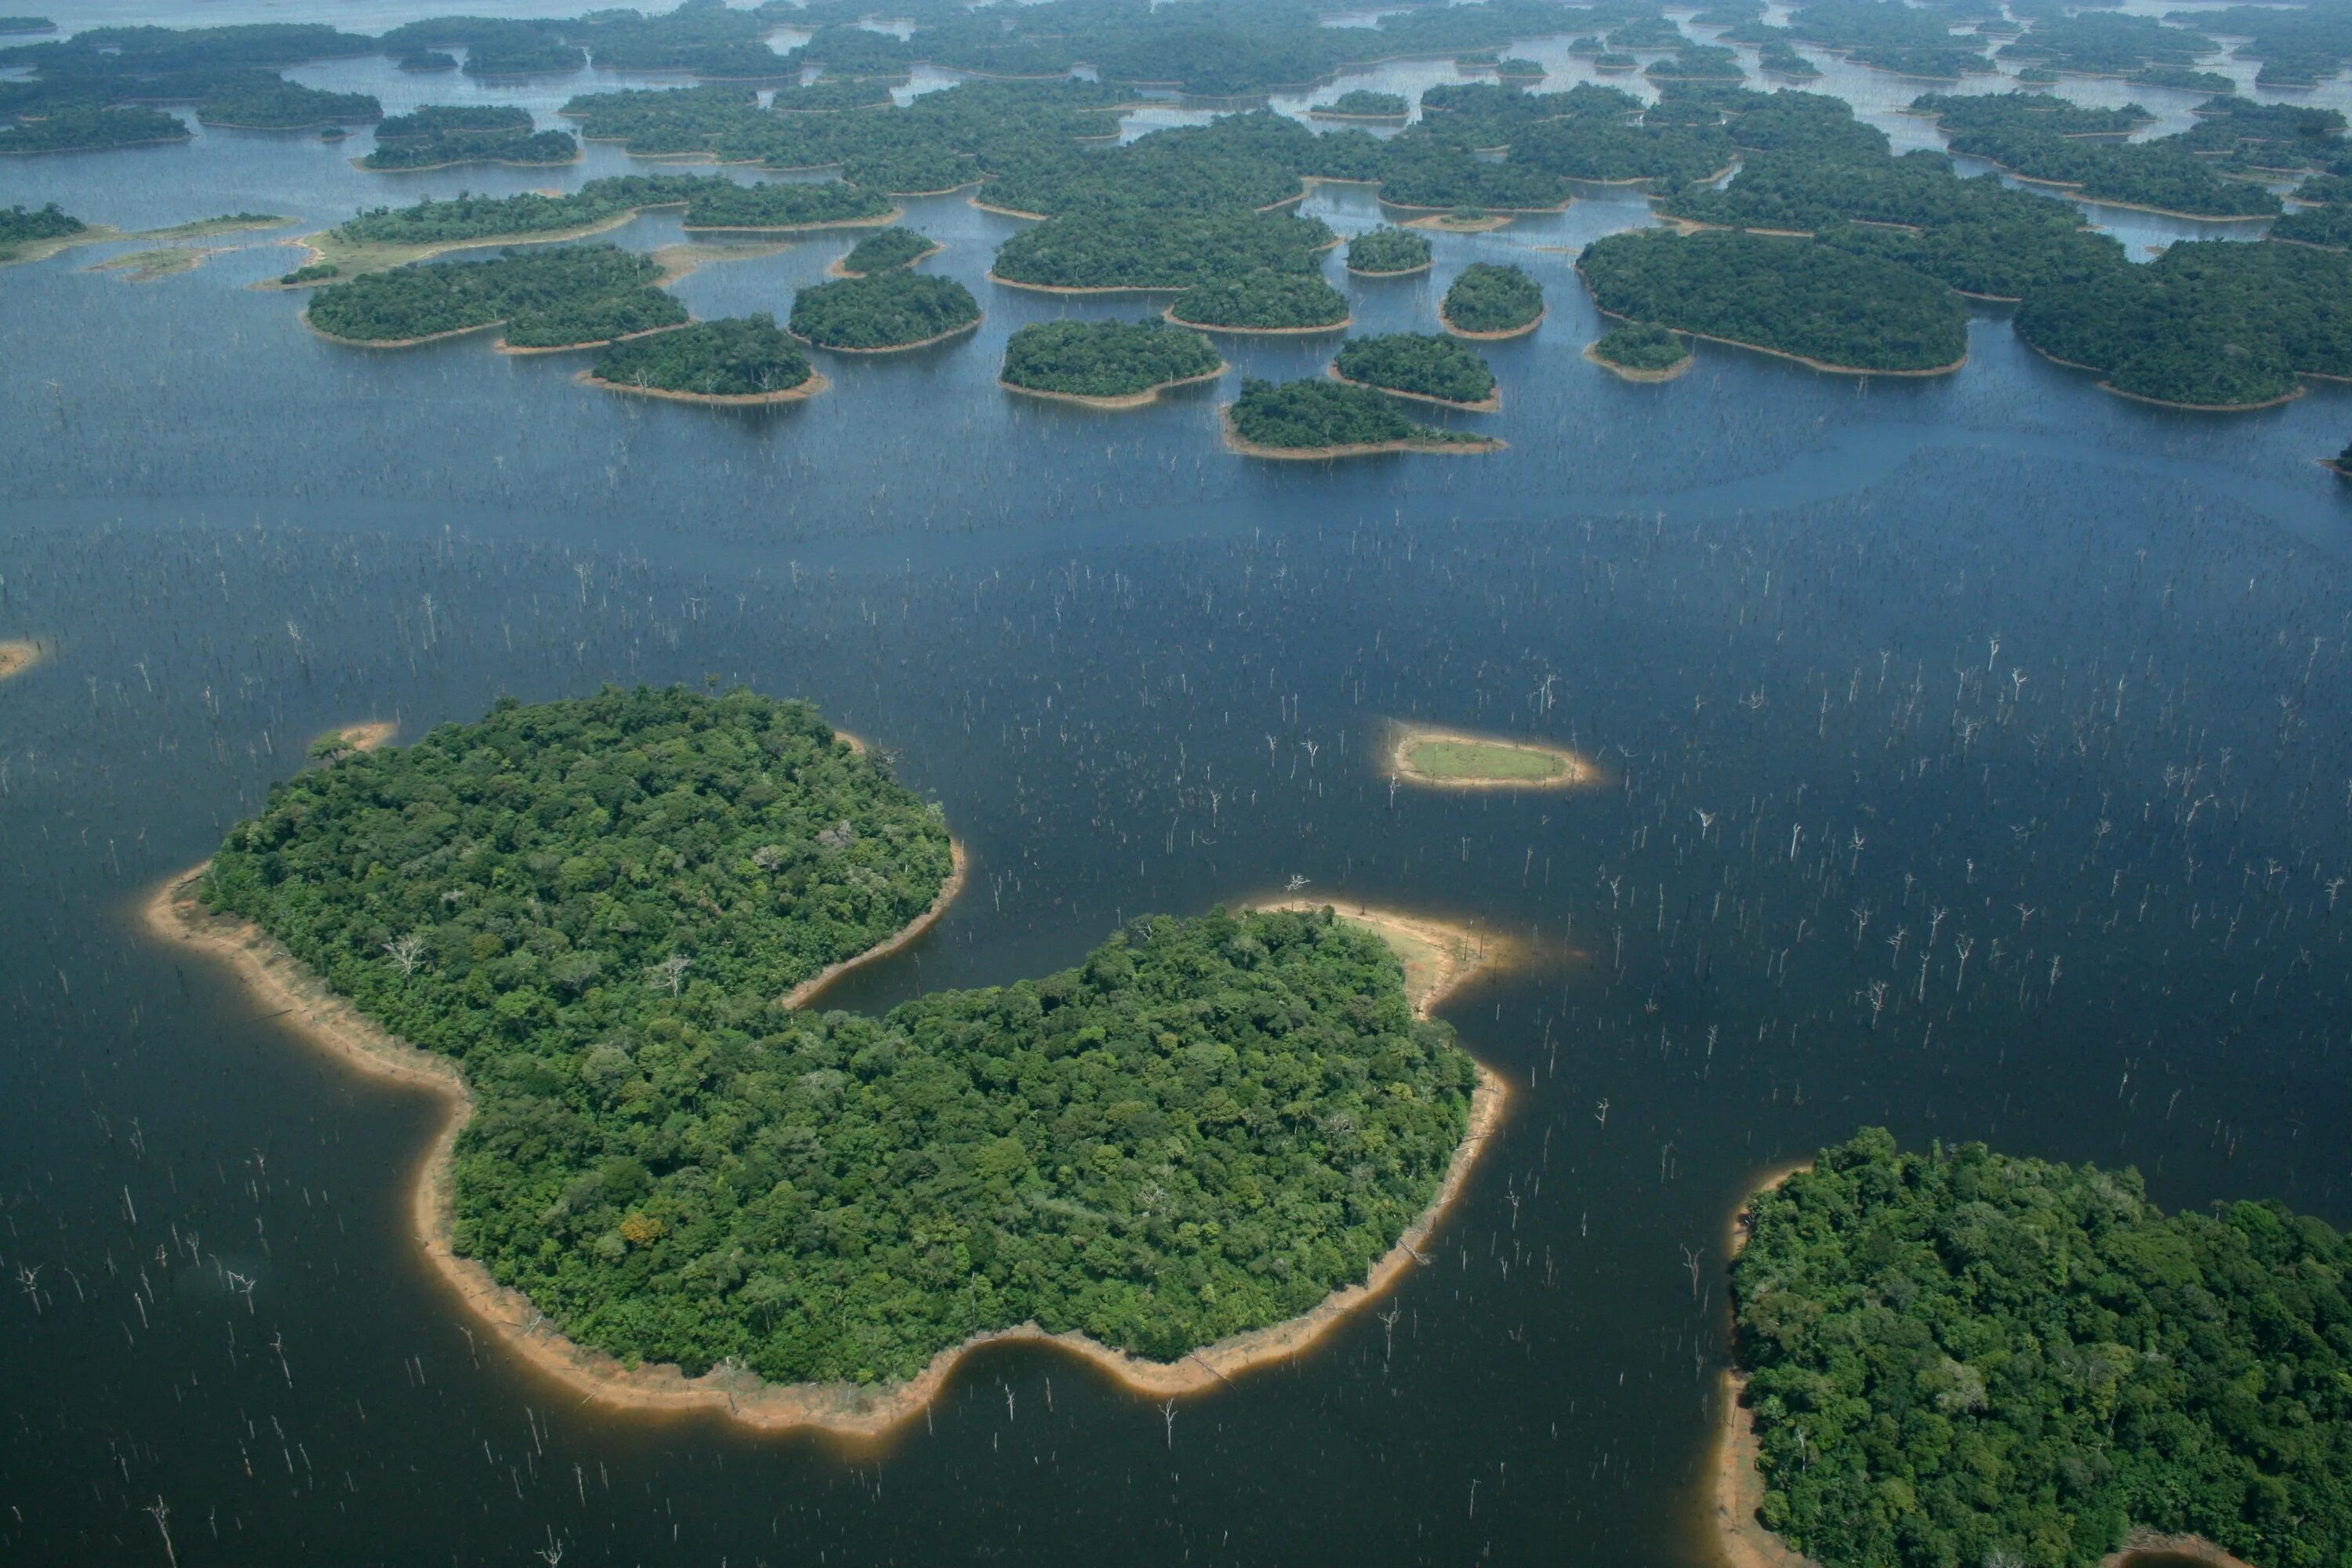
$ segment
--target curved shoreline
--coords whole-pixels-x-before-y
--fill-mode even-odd
[[[908,352],[940,343],[978,329],[984,320],[984,310],[971,321],[928,338],[901,344],[893,344],[872,347],[854,347],[827,344],[787,330],[787,334],[823,352],[851,354],[877,355]]]
[[[1232,367],[1221,359],[1217,368],[1200,375],[1162,383],[1135,394],[1113,395],[1093,395],[1064,393],[1022,386],[999,376],[997,384],[1000,387],[1023,395],[1108,411],[1123,411],[1147,406],[1157,402],[1164,392],[1220,380]]]
[[[577,373],[573,380],[582,384],[615,393],[711,406],[770,406],[807,400],[827,390],[831,383],[812,366],[810,376],[796,386],[761,394],[730,395],[698,394],[662,388],[641,387],[596,377],[591,369]]]
[[[690,318],[686,321],[640,331],[605,339],[562,344],[514,346],[502,337],[493,344],[494,351],[502,354],[523,357],[580,352],[601,348],[677,331],[699,323]]]
[[[1392,722],[1386,760],[1391,776],[1422,787],[1444,790],[1573,790],[1602,782],[1599,768],[1589,760],[1565,747],[1530,740],[1495,736],[1437,726]],[[1517,780],[1485,777],[1443,777],[1421,771],[1411,763],[1408,752],[1414,745],[1432,742],[1466,744],[1540,755],[1563,763],[1563,771],[1558,777],[1537,780]]]
[[[1422,275],[1433,270],[1434,258],[1412,268],[1383,271],[1369,271],[1358,268],[1349,264],[1343,263],[1343,270],[1354,277],[1369,279],[1396,279]]]
[[[1585,359],[1629,383],[1653,384],[1669,382],[1687,373],[1696,363],[1696,356],[1686,352],[1682,360],[1673,366],[1663,370],[1652,370],[1621,365],[1600,355],[1595,351],[1597,344],[1587,344],[1580,353]]]
[[[1389,442],[1348,444],[1313,448],[1274,447],[1249,441],[1236,431],[1231,416],[1232,404],[1221,405],[1219,412],[1223,441],[1228,449],[1245,457],[1270,460],[1317,461],[1398,453],[1417,453],[1449,456],[1486,455],[1507,449],[1507,443],[1498,437],[1482,437],[1475,441],[1447,442],[1409,437]]]
[[[1539,310],[1535,317],[1522,326],[1495,331],[1473,331],[1456,326],[1441,304],[1440,316],[1441,323],[1449,334],[1468,341],[1496,342],[1511,340],[1531,334],[1543,323],[1549,313],[1548,305]]]
[[[997,285],[1045,294],[1075,297],[1164,293],[1181,293],[1190,284],[1072,286],[1043,284],[1010,279],[997,273],[992,266],[983,274],[985,280]]]
[[[933,240],[929,248],[895,266],[879,269],[883,272],[908,269],[947,249],[945,243]],[[877,275],[874,273],[849,271],[845,267],[845,256],[828,264],[825,270],[828,277],[842,279],[859,279]]]
[[[1412,229],[1456,234],[1475,234],[1494,232],[1507,226],[1514,219],[1508,216],[1494,216],[1466,222],[1454,220],[1446,213],[1440,212],[1407,220],[1402,226]]]
[[[1790,352],[1717,336],[1666,322],[1644,321],[1600,308],[1595,300],[1594,310],[1605,318],[1638,325],[1656,325],[1687,337],[1787,360],[1826,374],[1854,375],[1879,375],[1910,378],[1923,378],[1953,374],[1965,367],[1969,358],[1966,353],[1949,364],[1918,369],[1883,369],[1842,365],[1817,360]]]
[[[1174,307],[1171,303],[1162,313],[1162,319],[1170,324],[1197,331],[1256,336],[1307,336],[1345,331],[1355,323],[1352,312],[1333,324],[1289,327],[1258,327],[1206,323],[1183,319],[1174,315]]]
[[[904,210],[894,205],[887,214],[861,218],[825,220],[799,224],[769,225],[681,224],[681,232],[690,234],[712,233],[790,234],[853,227],[887,226],[904,216]]]
[[[1392,396],[1465,412],[1483,413],[1498,413],[1502,405],[1499,384],[1485,398],[1473,402],[1466,402],[1412,392],[1358,380],[1343,374],[1335,363],[1327,367],[1327,376],[1342,384],[1363,387]]]
[[[1032,1322],[975,1336],[939,1352],[917,1377],[897,1385],[766,1384],[746,1373],[713,1372],[689,1379],[674,1364],[630,1367],[558,1334],[522,1293],[499,1286],[478,1262],[456,1255],[450,1242],[454,1211],[448,1184],[457,1139],[473,1112],[473,1097],[456,1064],[404,1042],[367,1019],[258,926],[205,910],[192,892],[210,861],[165,880],[142,905],[142,921],[152,935],[219,958],[253,995],[305,1038],[368,1074],[435,1092],[445,1105],[442,1122],[412,1179],[411,1218],[427,1263],[520,1359],[589,1401],[617,1408],[720,1413],[756,1430],[778,1432],[814,1428],[841,1438],[877,1439],[929,1405],[966,1353],[1001,1341],[1053,1343],[1097,1367],[1130,1391],[1165,1398],[1207,1392],[1248,1369],[1299,1353],[1398,1281],[1460,1195],[1509,1098],[1500,1075],[1480,1062],[1468,1122],[1430,1204],[1359,1283],[1341,1288],[1297,1318],[1203,1346],[1174,1363],[1156,1363],[1111,1349],[1076,1331],[1050,1335]],[[1395,942],[1391,931],[1436,946],[1445,963],[1412,1002],[1423,1017],[1489,962],[1443,942],[1454,929],[1381,910],[1346,915]],[[833,966],[787,994],[787,1005],[804,1002],[837,975],[898,948],[932,923],[961,884],[967,859],[952,839],[955,868],[929,911],[892,940]],[[1296,900],[1282,907],[1324,907]]]

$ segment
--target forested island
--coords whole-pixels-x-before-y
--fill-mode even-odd
[[[824,390],[827,382],[814,368],[802,346],[778,326],[772,315],[764,313],[698,322],[605,347],[583,377],[591,386],[675,400],[717,405],[749,405],[799,401]]]
[[[2133,143],[2084,138],[2131,131],[2148,118],[2137,104],[2115,110],[2085,110],[2056,97],[2011,92],[2006,95],[1927,95],[1914,101],[1911,111],[1932,116],[1949,135],[1952,151],[1979,156],[2024,178],[2071,188],[2086,198],[2184,217],[2228,219],[2273,216],[2282,210],[2278,197],[2248,182],[2222,178],[2178,137]]]
[[[0,131],[0,155],[85,151],[189,141],[193,134],[179,118],[161,110],[141,107],[66,107],[55,109],[39,119],[24,119]]]
[[[1908,1153],[1874,1128],[1756,1195],[1742,1215],[1747,1237],[1732,1268],[1737,1362],[1747,1386],[1727,1417],[1754,1450],[1764,1486],[1757,1521],[1824,1568],[2005,1562],[2094,1563],[2124,1545],[2128,1530],[2200,1539],[2257,1565],[2329,1563],[2352,1549],[2352,1345],[2345,1286],[2352,1245],[2319,1219],[2247,1201],[2166,1215],[2147,1201],[2139,1173],[2007,1157],[1973,1143]]]
[[[910,266],[943,249],[940,242],[915,231],[893,226],[862,238],[833,269],[838,277],[859,278]]]
[[[1048,291],[1182,290],[1198,283],[1234,276],[1269,272],[1312,274],[1318,252],[1337,242],[1327,225],[1290,215],[1229,212],[1198,215],[1139,212],[1057,218],[1015,234],[999,248],[989,276],[996,282]]]
[[[1539,286],[1517,267],[1475,262],[1457,276],[1441,303],[1441,319],[1449,332],[1461,337],[1489,340],[1514,338],[1533,331],[1546,314]]]
[[[838,1388],[751,1391],[751,1417],[872,1428],[872,1389],[924,1387],[963,1344],[1027,1327],[1165,1362],[1328,1312],[1329,1299],[1390,1266],[1466,1166],[1475,1100],[1495,1103],[1445,1026],[1417,1016],[1388,945],[1326,909],[1134,920],[1073,969],[999,988],[927,994],[877,1019],[776,1005],[931,917],[953,886],[951,847],[939,816],[802,705],[676,689],[529,706],[504,700],[485,719],[296,775],[198,871],[150,906],[157,928],[221,952],[269,994],[310,994],[317,1037],[377,1068],[440,1082],[462,1105],[429,1167],[420,1211],[443,1265],[477,1300],[513,1289],[574,1342],[623,1364],[531,1352],[599,1393],[685,1405],[699,1391],[635,1373],[638,1362]]]
[[[354,162],[361,168],[382,171],[417,171],[478,163],[528,167],[562,165],[580,161],[578,140],[565,131],[537,132],[528,110],[504,106],[425,106],[408,114],[383,120],[375,128],[376,148]]]
[[[730,180],[703,181],[688,203],[683,225],[688,231],[719,229],[772,232],[895,222],[900,213],[884,195],[837,181],[769,183],[743,185]]]
[[[367,274],[318,290],[304,315],[311,329],[338,341],[374,347],[404,347],[504,324],[503,345],[521,350],[587,347],[685,323],[686,307],[656,286],[660,268],[648,257],[602,245],[508,250],[496,259],[420,264]]]
[[[1160,321],[1097,322],[1068,321],[1024,325],[1009,338],[999,383],[1012,390],[1106,408],[1128,408],[1149,405],[1165,389],[1218,378],[1227,368],[1215,348],[1198,333]]]
[[[0,266],[51,254],[89,232],[89,225],[63,211],[55,202],[34,210],[17,205],[0,211]]]
[[[1167,320],[1179,325],[1228,332],[1256,333],[1319,332],[1344,329],[1351,321],[1348,299],[1318,274],[1268,270],[1198,283],[1181,292],[1167,309]]]
[[[1501,406],[1495,376],[1482,357],[1452,336],[1401,333],[1348,340],[1336,355],[1331,373],[1339,381],[1373,387],[1391,395],[1479,412],[1495,412]]]
[[[1695,361],[1691,350],[1678,334],[1660,325],[1627,324],[1610,331],[1585,350],[1585,356],[1628,381],[1655,383],[1673,379],[1686,371]]]
[[[290,82],[272,72],[257,70],[235,74],[214,79],[195,102],[196,118],[204,125],[223,128],[276,130],[313,129],[342,123],[373,121],[383,118],[382,103],[371,94],[330,92]]]
[[[1276,384],[1255,378],[1244,381],[1240,397],[1225,410],[1228,443],[1245,456],[1310,460],[1402,452],[1477,454],[1503,449],[1504,443],[1495,438],[1418,426],[1408,420],[1387,395],[1374,389],[1319,378]]]
[[[1400,122],[1409,118],[1412,105],[1402,95],[1360,89],[1350,90],[1329,101],[1310,106],[1307,111],[1312,118],[1343,121],[1361,121],[1378,122]]]
[[[1611,236],[1587,246],[1577,263],[1600,309],[1610,315],[1780,354],[1830,371],[1933,374],[1957,369],[1966,357],[1966,312],[1948,288],[1906,267],[1803,238],[1775,238],[1743,233],[1704,233],[1685,237],[1651,229]]]
[[[789,328],[795,336],[822,348],[848,353],[879,353],[912,349],[947,339],[979,325],[982,307],[961,282],[900,269],[803,289],[793,299]]]
[[[1344,264],[1349,273],[1362,277],[1387,278],[1411,275],[1429,271],[1433,262],[1428,239],[1410,230],[1386,226],[1358,235],[1349,241]]]
[[[2029,343],[2056,361],[2100,372],[2104,387],[2133,397],[2191,408],[2234,410],[2280,403],[2301,394],[2303,374],[2352,378],[2352,254],[2298,246],[2207,241],[2176,243],[2146,266],[2117,266],[2036,291],[2017,312],[2017,331]]]

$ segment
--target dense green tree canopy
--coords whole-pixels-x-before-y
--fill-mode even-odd
[[[801,290],[795,297],[789,321],[793,333],[823,348],[872,350],[910,346],[971,325],[982,318],[981,307],[962,283],[898,268],[865,278],[835,281]]]
[[[67,237],[85,232],[88,225],[63,211],[55,202],[34,210],[17,205],[0,211],[0,261],[13,258],[18,247],[32,241]]]
[[[1691,357],[1690,347],[1679,335],[1663,327],[1642,324],[1618,326],[1605,334],[1592,345],[1592,354],[1609,363],[1631,370],[1654,373],[1672,369]]]
[[[1517,267],[1475,262],[1458,274],[1442,301],[1441,314],[1447,324],[1465,332],[1512,331],[1528,326],[1544,312],[1540,286]]]
[[[1788,353],[1838,367],[1868,370],[1927,370],[1954,365],[1966,353],[1966,314],[1948,288],[1905,266],[1813,241],[1708,232],[1685,238],[1655,231],[1633,231],[1588,245],[1578,262],[1601,310],[1620,317]]]
[[[2201,1535],[2255,1564],[2318,1568],[2352,1553],[2352,1246],[2320,1221],[2251,1202],[2166,1216],[2146,1200],[2138,1174],[1999,1156],[1978,1145],[1904,1154],[1884,1131],[1867,1131],[1752,1202],[1748,1239],[1732,1271],[1739,1352],[1761,1439],[1765,1522],[1826,1568],[1931,1568],[1998,1562],[2056,1568],[2093,1563],[2120,1545],[2127,1525]]]
[[[1295,1315],[1367,1270],[1432,1197],[1464,1131],[1475,1071],[1444,1026],[1412,1019],[1396,962],[1379,941],[1321,912],[1136,921],[1075,969],[1004,987],[926,995],[878,1019],[782,1011],[775,1000],[820,968],[883,941],[932,900],[949,868],[940,819],[800,704],[612,689],[583,702],[499,706],[484,721],[296,777],[223,847],[202,889],[214,907],[257,921],[387,1029],[459,1062],[478,1104],[457,1153],[455,1242],[581,1342],[622,1357],[677,1362],[693,1373],[730,1359],[772,1381],[903,1379],[968,1334],[1031,1321],[1159,1358]]]
[[[1196,215],[1138,211],[1121,215],[1091,215],[1050,220],[1016,233],[1000,247],[992,269],[1000,278],[1015,282],[1066,288],[1184,289],[1204,280],[1264,272],[1312,273],[1318,250],[1332,243],[1332,231],[1319,221],[1282,214],[1224,212]]]
[[[1330,100],[1312,106],[1310,113],[1352,118],[1382,119],[1405,119],[1412,110],[1409,100],[1402,95],[1361,89],[1348,91]]]
[[[743,184],[723,179],[699,181],[687,206],[683,223],[688,228],[786,229],[875,219],[892,213],[892,205],[884,194],[835,181],[784,182]]]
[[[428,136],[407,137],[387,142],[379,136],[379,145],[358,161],[362,168],[384,171],[426,169],[472,163],[528,167],[560,166],[579,161],[579,142],[567,132],[551,131],[517,135],[495,132],[450,131]]]
[[[190,140],[192,133],[179,118],[161,110],[139,107],[67,107],[53,109],[38,119],[26,119],[0,131],[0,155],[89,150]]]
[[[1347,340],[1335,357],[1335,369],[1347,379],[1388,390],[1465,405],[1482,402],[1495,395],[1496,379],[1482,357],[1463,342],[1450,336],[1402,333]]]
[[[1317,378],[1276,384],[1255,378],[1244,381],[1240,396],[1228,411],[1233,431],[1244,441],[1264,447],[1298,451],[1398,444],[1476,444],[1481,437],[1417,426],[1405,416],[1395,402],[1375,389]]]
[[[618,385],[708,397],[761,396],[806,385],[814,373],[803,348],[778,326],[771,314],[763,313],[704,321],[605,348],[598,354],[591,373],[595,379]]]
[[[496,259],[415,265],[361,276],[316,293],[305,316],[315,329],[336,337],[375,343],[397,342],[506,322],[505,341],[516,347],[547,348],[586,345],[682,323],[688,319],[684,305],[654,285],[659,270],[649,258],[605,245],[510,249]]]
[[[2250,405],[2288,395],[2298,389],[2296,373],[2352,377],[2352,255],[2299,246],[2207,241],[2177,243],[2146,267],[2118,266],[2032,295],[2018,313],[2017,329],[2027,341],[2054,358],[2103,371],[2107,384],[2119,390],[2168,402],[2210,405]]]
[[[198,121],[206,125],[262,129],[304,129],[342,122],[378,121],[383,114],[380,101],[371,94],[330,92],[290,82],[271,71],[242,71],[215,79],[195,103]]]
[[[907,267],[941,248],[940,243],[914,230],[894,226],[866,236],[850,250],[840,264],[841,270],[855,278]]]
[[[1024,325],[1009,338],[1000,379],[1027,390],[1091,397],[1127,397],[1178,382],[1207,376],[1223,369],[1223,360],[1214,347],[1199,333],[1156,321],[1135,322],[1065,321]]]
[[[1176,322],[1195,326],[1260,331],[1335,327],[1349,319],[1348,299],[1318,274],[1262,271],[1203,281],[1182,291],[1170,306],[1169,315]]]
[[[1405,229],[1385,226],[1355,236],[1348,243],[1345,264],[1349,271],[1370,276],[1397,275],[1420,271],[1431,265],[1432,254],[1429,242],[1423,235]]]

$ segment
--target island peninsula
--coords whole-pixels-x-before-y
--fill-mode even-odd
[[[1501,1088],[1414,1010],[1435,1000],[1379,939],[1325,910],[1134,921],[1075,970],[1011,986],[919,997],[878,1020],[782,1005],[938,918],[960,884],[962,861],[936,816],[803,706],[677,690],[495,709],[487,720],[297,776],[208,863],[161,889],[146,911],[153,930],[221,958],[319,1042],[373,1071],[436,1089],[451,1107],[414,1194],[431,1262],[520,1353],[584,1396],[625,1406],[719,1409],[756,1426],[875,1436],[921,1408],[967,1348],[1000,1339],[1048,1339],[1160,1395],[1213,1388],[1248,1365],[1294,1353],[1401,1272],[1459,1186],[1500,1109]],[[1302,1062],[1317,1131],[1264,1179],[1326,1184],[1350,1170],[1371,1184],[1307,1234],[1224,1201],[1190,1163],[1154,1176],[1162,1139],[1202,1140],[1251,1166],[1298,1135],[1248,1110],[1272,1091],[1249,1064],[1304,1048],[1350,1055],[1361,1068]],[[333,870],[344,836],[386,831],[370,802],[387,784],[439,805],[430,826],[410,811],[413,877],[357,879]],[[543,829],[496,849],[474,829],[462,778],[484,767],[521,779]],[[1202,985],[1322,1016],[1316,1044],[1213,1023],[1183,999]],[[901,1137],[887,1104],[918,1090],[935,1110],[878,1187],[857,1178],[856,1149]],[[689,853],[670,849],[662,827],[685,788],[706,803]],[[524,1131],[553,1114],[574,1127],[562,1156]],[[687,1144],[663,1151],[642,1143],[646,1108]],[[773,889],[790,889],[813,912],[775,923]],[[1139,1293],[1129,1270],[1142,1248],[1160,1288]],[[1081,1076],[1117,1098],[1062,1100]],[[291,874],[308,890],[284,902],[272,878]],[[968,1215],[955,1192],[998,1192]],[[626,931],[592,912],[626,910]],[[932,1279],[945,1245],[960,1261]],[[631,875],[649,854],[663,876]]]
[[[2139,1173],[2004,1156],[1970,1143],[1904,1152],[1885,1130],[1871,1129],[1773,1179],[1742,1205],[1733,1247],[1734,1379],[1723,1404],[1715,1514],[1737,1568],[1853,1568],[2002,1558],[2032,1541],[2046,1560],[2144,1568],[2185,1557],[2213,1563],[2323,1561],[2352,1541],[2352,1510],[2339,1484],[2352,1445],[2352,1413],[2315,1391],[2339,1386],[2352,1360],[2339,1331],[2352,1239],[2278,1203],[2235,1202],[2166,1215],[2146,1200]]]

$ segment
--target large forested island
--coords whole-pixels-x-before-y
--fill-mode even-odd
[[[2128,1528],[2202,1538],[2262,1568],[2340,1563],[2352,1549],[2352,1243],[2319,1220],[2254,1202],[2166,1215],[2146,1200],[2138,1174],[2000,1156],[1977,1144],[1905,1154],[1885,1131],[1869,1130],[1753,1199],[1732,1279],[1746,1402],[1760,1444],[1761,1522],[1825,1568],[1941,1568],[1949,1563],[2091,1564],[2122,1545]]]
[[[611,345],[601,352],[584,378],[593,386],[683,401],[727,405],[771,404],[803,399],[824,389],[825,380],[814,371],[801,345],[777,325],[771,314],[763,313],[700,322]]]
[[[368,274],[319,290],[304,317],[313,329],[332,339],[380,347],[403,347],[504,323],[503,343],[520,351],[593,346],[685,323],[688,315],[680,301],[656,286],[660,268],[650,257],[601,245],[509,250],[494,260],[427,263]]]
[[[480,723],[438,727],[413,747],[352,756],[285,783],[164,910],[184,934],[222,941],[186,898],[258,928],[395,1040],[454,1064],[471,1110],[449,1173],[445,1240],[582,1343],[625,1362],[672,1362],[691,1376],[727,1365],[782,1383],[901,1383],[965,1341],[1029,1322],[1160,1360],[1302,1315],[1372,1268],[1433,1202],[1467,1131],[1476,1071],[1444,1026],[1415,1018],[1396,959],[1380,939],[1324,911],[1136,920],[1074,969],[1000,988],[929,994],[877,1019],[790,1007],[812,980],[920,921],[950,887],[951,847],[940,816],[802,705],[676,689],[529,706],[503,700]]]
[[[580,160],[579,142],[567,131],[535,132],[531,114],[519,108],[489,105],[429,106],[377,123],[375,149],[354,162],[362,168],[384,171],[416,171],[477,163],[531,166],[562,165]]]
[[[876,353],[908,349],[944,340],[979,325],[982,311],[969,290],[957,281],[898,269],[831,282],[799,291],[793,304],[789,328],[793,334],[819,347],[851,353]]]
[[[1949,289],[1908,268],[1808,239],[1770,237],[1744,233],[1705,233],[1685,237],[1651,229],[1612,236],[1587,246],[1578,263],[1599,308],[1611,315],[1781,354],[1829,370],[1930,374],[1957,368],[1966,355],[1966,313]]]
[[[1214,347],[1199,333],[1159,321],[1134,322],[1064,321],[1024,325],[1009,338],[999,381],[1011,390],[1110,408],[1138,407],[1154,401],[1162,389],[1217,378],[1227,368]]]

